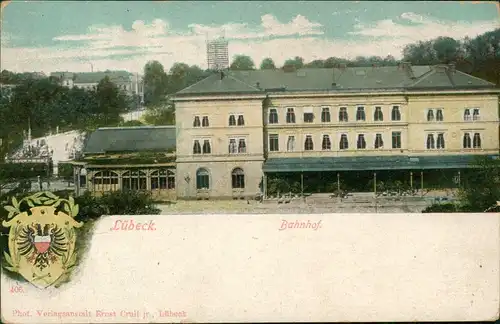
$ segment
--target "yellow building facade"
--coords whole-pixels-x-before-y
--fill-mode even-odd
[[[267,174],[298,173],[308,176],[314,173],[367,172],[402,170],[419,173],[443,169],[458,170],[468,168],[473,158],[479,155],[499,156],[499,91],[490,83],[455,70],[453,66],[416,66],[403,64],[397,67],[386,67],[319,69],[305,69],[289,72],[279,70],[269,71],[223,72],[212,76],[178,93],[175,99],[176,105],[178,197],[195,198],[227,198],[250,197],[260,192],[266,194]]]

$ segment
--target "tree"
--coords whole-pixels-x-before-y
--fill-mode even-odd
[[[156,106],[148,107],[144,119],[147,124],[154,125],[175,125],[175,109],[173,104],[168,103],[167,105],[163,106]]]
[[[204,71],[196,65],[190,66],[184,63],[176,63],[170,68],[168,76],[167,91],[167,95],[173,94],[203,79],[209,74]],[[166,103],[162,102],[162,106]]]
[[[127,98],[107,76],[101,80],[97,86],[96,93],[97,105],[98,111],[100,116],[105,118],[98,121],[98,126],[106,126],[110,124],[117,125],[121,120],[120,114],[126,112],[127,108]]]
[[[456,62],[457,58],[461,55],[461,46],[460,42],[452,38],[448,37],[439,37],[433,41],[433,48],[436,54],[437,60],[441,63],[445,63]]]
[[[439,61],[437,57],[437,54],[434,48],[432,41],[428,41],[424,42],[420,41],[420,42],[406,46],[403,50],[403,60],[410,62],[415,65],[433,65],[438,63]]]
[[[255,65],[253,61],[249,56],[243,55],[236,55],[233,60],[233,61],[230,66],[231,71],[232,70],[253,70],[255,69]]]
[[[283,69],[299,69],[303,67],[304,65],[304,59],[300,57],[296,56],[295,58],[286,60],[283,66]]]
[[[160,62],[156,61],[150,61],[145,64],[144,70],[144,98],[146,106],[155,105],[162,101],[166,94],[167,90],[168,78],[163,66]]]
[[[324,60],[315,60],[306,64],[305,65],[306,68],[323,68],[325,64]]]
[[[473,212],[483,212],[500,201],[500,159],[492,159],[488,157],[480,157],[473,163],[474,169],[465,176],[465,185],[460,194],[462,203],[466,206],[468,211]]]
[[[274,61],[270,58],[267,58],[263,59],[260,65],[260,69],[262,70],[271,69],[276,69],[276,67]]]

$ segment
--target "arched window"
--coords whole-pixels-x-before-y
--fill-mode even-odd
[[[244,171],[240,168],[235,168],[232,172],[232,188],[235,189],[241,189],[245,188],[245,178]]]
[[[167,169],[162,169],[160,170],[154,171],[151,175],[151,190],[162,189],[175,189],[175,173],[173,170]]]
[[[115,172],[106,170],[107,171],[101,171],[96,173],[93,177],[92,183],[93,183],[94,190],[116,190],[117,188],[119,175]]]
[[[209,189],[210,187],[210,180],[209,173],[206,169],[202,168],[201,168],[197,170],[196,175],[196,187],[198,190],[205,189]]]
[[[146,174],[144,172],[137,170],[133,170],[135,171],[128,171],[122,175],[122,189],[125,190],[146,190],[147,188]]]

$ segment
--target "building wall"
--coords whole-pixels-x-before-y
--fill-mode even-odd
[[[408,149],[408,144],[405,140],[408,132],[409,116],[408,103],[404,96],[368,97],[363,96],[359,97],[301,98],[283,98],[271,100],[265,110],[266,136],[266,144],[269,157],[294,157],[309,156],[313,157],[324,156],[354,156],[359,154],[368,155],[383,155],[406,154]],[[402,143],[401,148],[393,149],[391,144],[392,134],[395,131],[401,132]],[[270,151],[269,135],[278,135],[279,145],[279,151]],[[295,123],[287,123],[286,117],[288,108],[293,108],[295,115]],[[278,123],[269,124],[269,116],[272,109],[276,110],[278,114]],[[361,152],[357,147],[357,141],[360,134],[364,135],[366,146]],[[375,149],[374,145],[376,134],[382,134],[383,144],[382,148]],[[365,121],[356,121],[357,108],[362,106],[365,114]],[[312,137],[314,145],[313,150],[305,150],[305,141],[307,135]],[[292,152],[288,151],[287,143],[289,136],[295,136],[295,148]],[[342,134],[346,134],[348,141],[348,148],[340,150],[340,141]],[[391,120],[391,113],[394,106],[398,107],[400,114],[400,120]],[[304,123],[304,113],[311,111],[314,115],[313,123]],[[322,108],[327,108],[330,113],[330,122],[322,121]],[[323,149],[323,136],[328,134],[332,149]],[[344,107],[348,117],[347,121],[339,121],[339,110]],[[374,115],[376,107],[381,107],[382,120],[375,120]]]
[[[410,114],[409,134],[408,143],[413,153],[418,154],[465,154],[469,153],[478,154],[498,154],[499,150],[499,126],[498,103],[498,96],[490,95],[463,95],[461,96],[436,96],[416,97],[410,98],[409,108]],[[445,149],[426,149],[427,136],[429,133],[434,134],[443,133],[445,140]],[[470,133],[472,138],[474,133],[479,133],[481,138],[481,148],[463,148],[463,142],[464,133]],[[443,121],[427,121],[427,116],[429,108],[435,110],[441,109],[443,113]],[[473,108],[479,108],[479,114],[478,118],[473,118]],[[467,108],[470,112],[470,118],[464,118],[464,113]]]
[[[370,155],[376,156],[387,155],[455,154],[460,153],[487,154],[498,153],[499,147],[498,120],[498,97],[494,95],[443,96],[427,96],[357,97],[282,99],[271,100],[265,111],[265,143],[268,157],[343,156]],[[463,136],[465,132],[481,134],[481,148],[463,149]],[[444,133],[445,149],[426,149],[427,133],[433,133],[436,141],[437,133]],[[441,108],[444,120],[427,122],[427,110]],[[269,135],[278,135],[279,151],[270,151]],[[287,123],[286,116],[288,108],[294,108],[296,123]],[[393,132],[399,132],[401,136],[401,147],[392,147]],[[278,123],[269,124],[269,114],[273,108],[278,112]],[[356,121],[356,111],[359,106],[364,107],[365,121]],[[366,149],[357,149],[358,134],[363,134],[366,142]],[[330,112],[330,122],[322,122],[321,117],[322,108],[328,108]],[[339,109],[344,106],[348,114],[348,121],[339,121]],[[395,105],[399,108],[401,119],[392,121],[391,111]],[[303,119],[304,112],[314,112],[314,119],[312,123],[305,123]],[[312,136],[314,146],[312,150],[305,150],[306,135]],[[340,141],[342,133],[348,137],[348,149],[340,149]],[[324,135],[329,135],[332,149],[323,149],[322,143]],[[290,135],[295,137],[295,148],[292,152],[288,151],[287,143]],[[383,120],[374,120],[375,107],[380,107],[383,114]],[[376,133],[382,135],[383,148],[375,148]],[[480,108],[480,116],[478,120],[472,119],[472,108]],[[465,121],[463,115],[466,108],[470,108],[471,120]]]
[[[214,197],[253,196],[259,192],[258,186],[262,178],[263,146],[262,100],[258,99],[235,101],[200,101],[176,102],[177,152],[177,161],[178,189],[177,193],[179,197],[194,198],[198,195]],[[198,190],[196,184],[196,173],[199,168],[205,168],[210,175],[210,190]],[[245,183],[245,190],[232,190],[231,174],[234,168],[240,168],[244,171]],[[246,146],[245,152],[230,153],[229,148],[230,139],[238,141],[244,138]],[[209,141],[211,150],[210,154],[194,154],[193,147],[197,139],[202,147],[205,140]],[[229,115],[235,115],[235,120],[241,114],[244,119],[244,126],[229,126]],[[195,116],[199,117],[201,124],[204,117],[208,117],[209,127],[193,127]]]

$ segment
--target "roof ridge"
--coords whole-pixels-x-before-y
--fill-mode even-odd
[[[445,72],[453,87],[456,87],[456,85],[453,79],[450,71],[448,70],[450,69],[446,69]]]
[[[418,84],[422,81],[429,77],[430,76],[436,73],[436,70],[435,70],[431,68],[431,69],[419,77],[415,82],[410,84],[409,86],[412,87]]]

